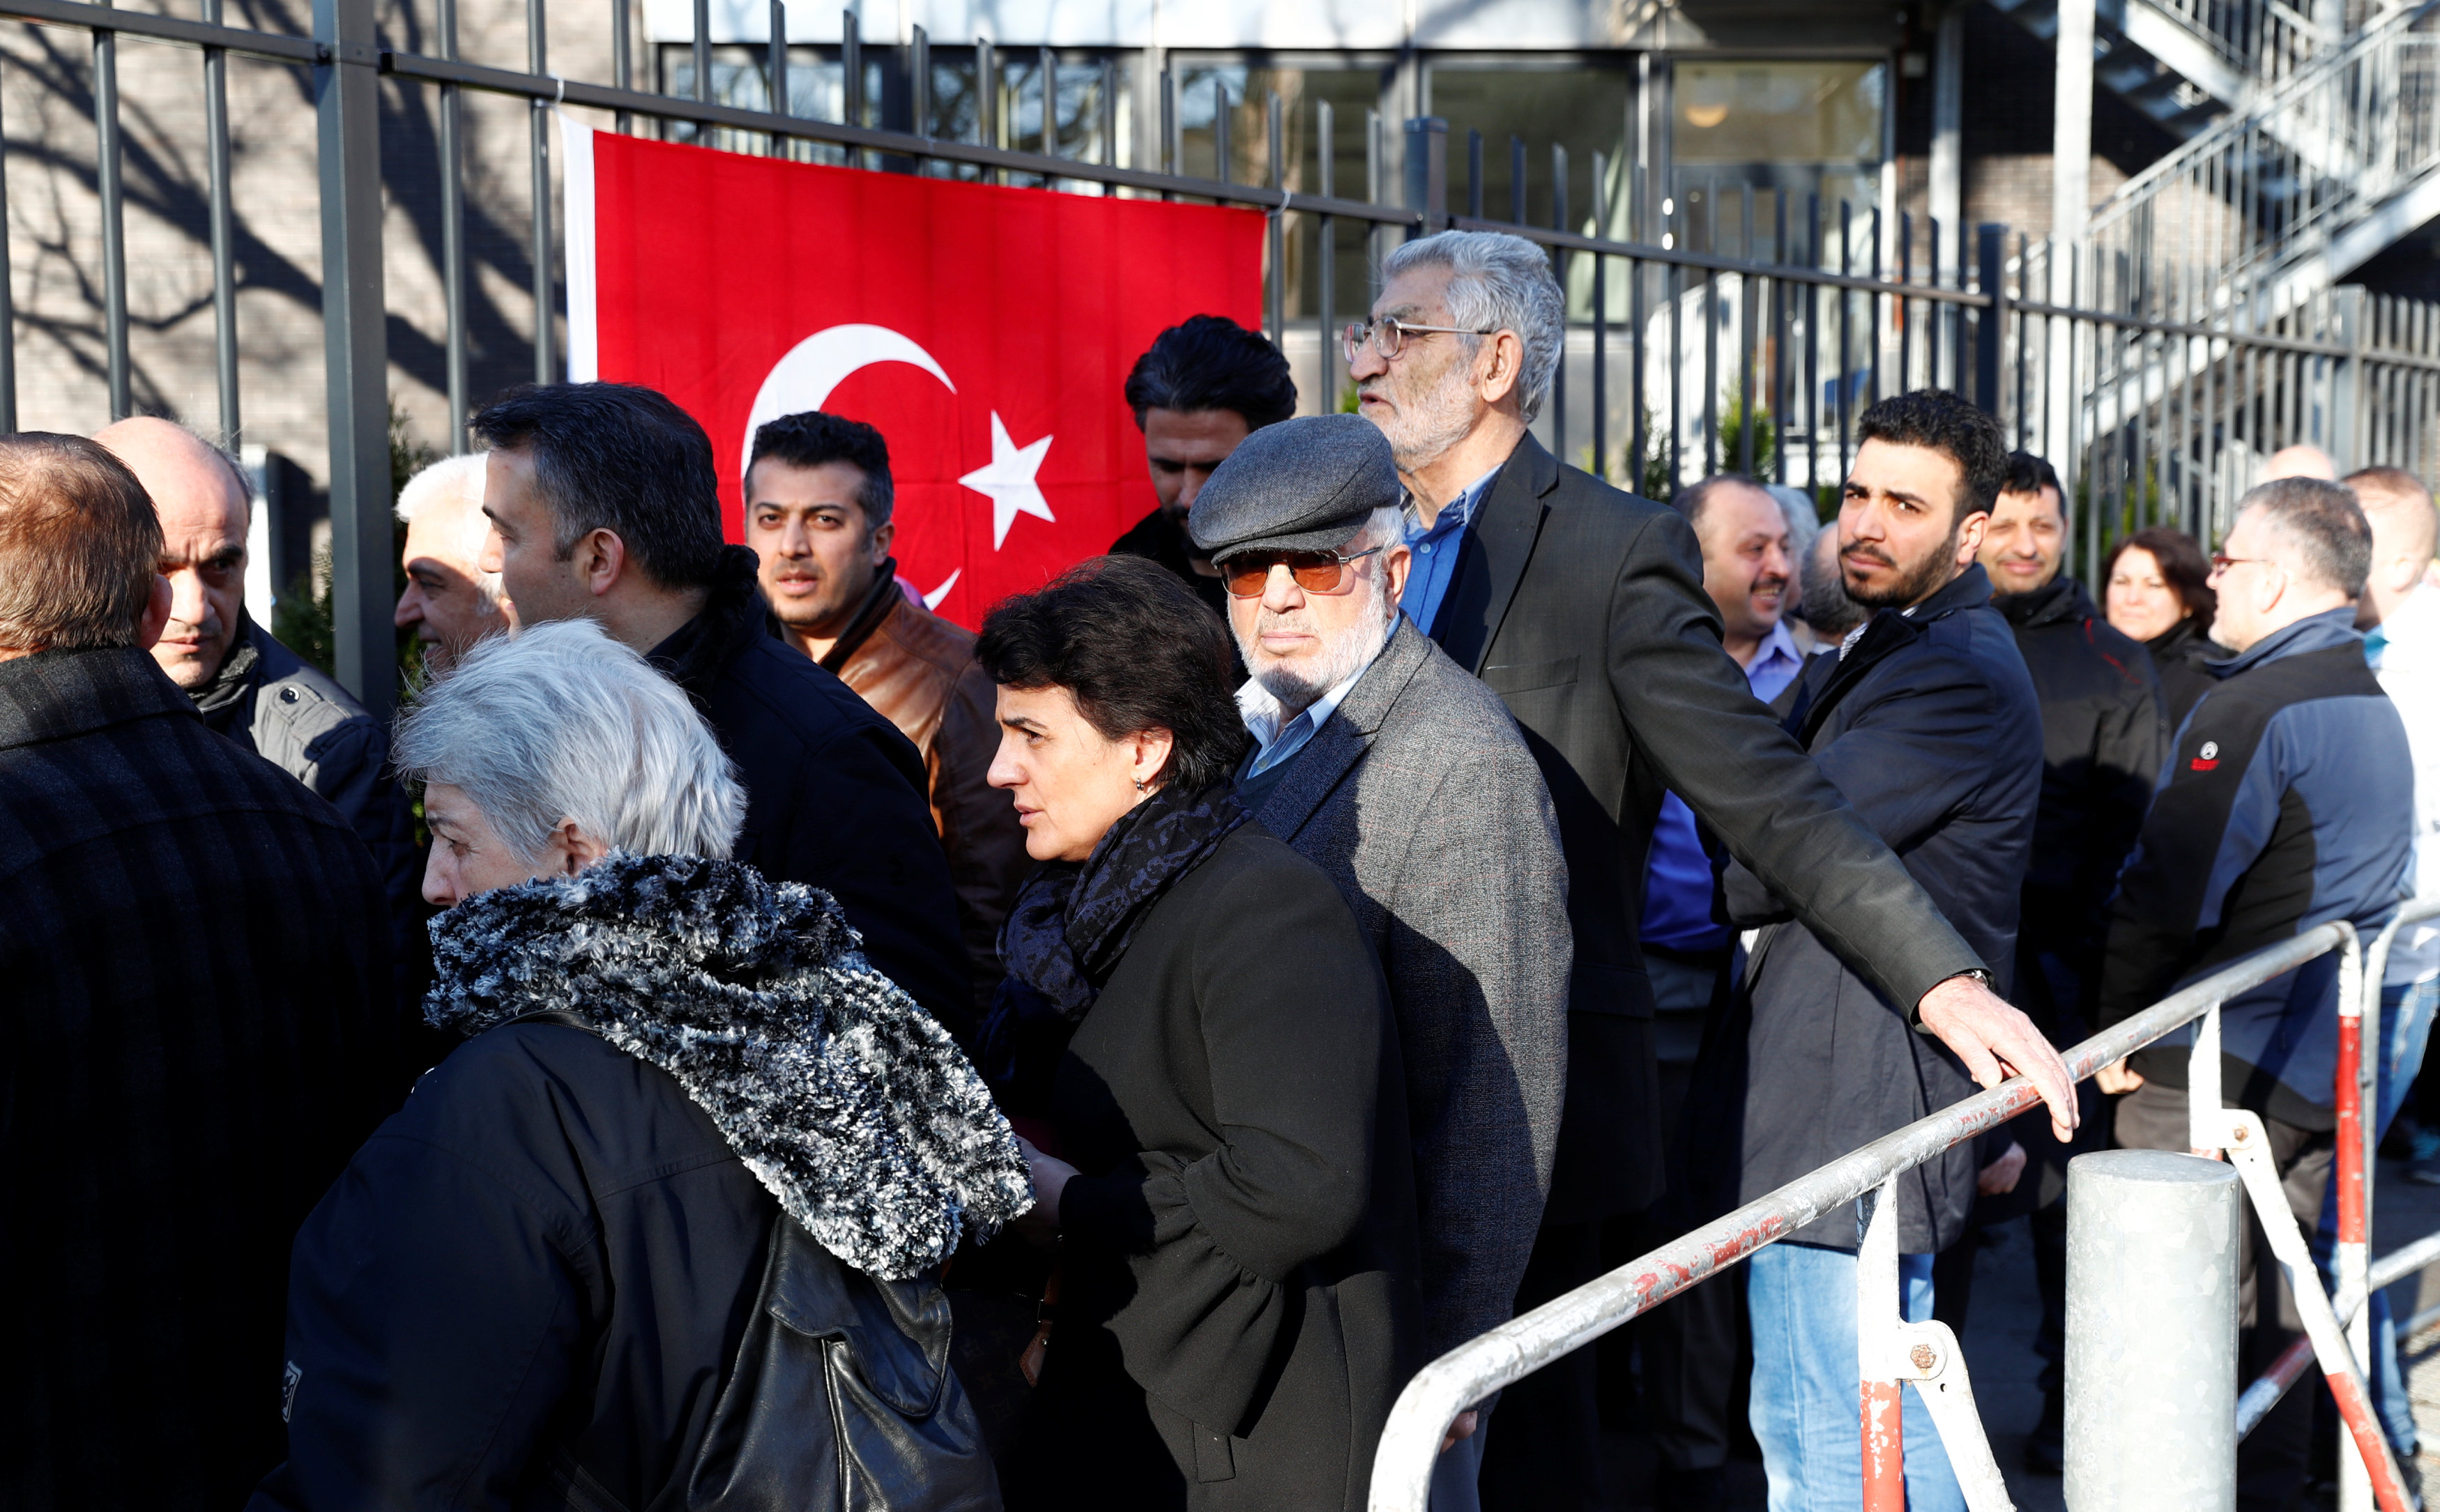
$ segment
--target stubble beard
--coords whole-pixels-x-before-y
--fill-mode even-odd
[[[1409,476],[1437,461],[1471,432],[1477,416],[1460,369],[1452,365],[1422,396],[1397,400],[1390,422],[1381,427],[1392,449],[1393,460],[1399,471]]]
[[[1954,531],[1941,546],[1918,561],[1904,567],[1898,577],[1880,588],[1860,588],[1844,571],[1845,552],[1840,553],[1842,585],[1851,601],[1871,610],[1909,607],[1921,602],[1947,581],[1947,575],[1954,560],[1958,538]]]

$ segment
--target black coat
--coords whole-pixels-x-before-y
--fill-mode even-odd
[[[231,1508],[280,1455],[278,1336],[288,1246],[297,1225],[364,1136],[404,1095],[383,884],[363,843],[332,807],[277,767],[215,735],[144,650],[54,651],[0,664],[0,1293],[15,1300],[7,1370],[0,1373],[0,1507]]]
[[[2217,686],[2219,680],[2209,669],[2209,664],[2229,659],[2235,654],[2211,640],[2191,615],[2144,644],[2154,662],[2162,691],[2167,734],[2173,737],[2202,695]]]
[[[1156,903],[1076,1033],[1056,1074],[1052,1119],[1064,1156],[1081,1168],[1061,1200],[1064,1279],[1056,1328],[1010,1487],[1012,1505],[1292,1509],[1361,1507],[1387,1411],[1415,1366],[1417,1251],[1399,1056],[1378,963],[1330,877],[1249,821]]]
[[[1574,936],[1567,1097],[1547,1221],[1581,1220],[1641,1208],[1659,1194],[1660,1158],[1651,995],[1638,935],[1649,842],[1664,793],[1677,791],[1735,855],[1795,902],[1800,917],[1880,991],[1910,1006],[1938,981],[1983,963],[1752,694],[1742,671],[1722,650],[1720,618],[1702,586],[1701,556],[1692,531],[1673,510],[1622,493],[1555,459],[1529,435],[1504,466],[1470,529],[1434,635],[1452,657],[1501,694],[1540,765],[1557,812]]]
[[[1985,571],[1975,565],[1908,615],[1882,610],[1845,655],[1811,660],[1788,722],[1824,776],[1852,802],[1984,961],[2010,962],[2042,778],[2042,727],[2035,690],[2007,622],[1992,608]],[[1777,925],[1754,946],[1737,1016],[1708,1045],[1699,1080],[1731,1107],[1739,1093],[1720,1064],[1743,1051],[1741,1136],[1696,1142],[1707,1155],[1739,1154],[1738,1201],[1749,1200],[1975,1090],[1961,1063],[1935,1038],[1911,1027],[1912,1000],[1896,1001],[1850,972],[1810,930],[1789,925],[1790,908],[1743,865],[1724,873],[1726,904],[1738,927]],[[1899,1180],[1899,1243],[1902,1252],[1934,1252],[1962,1233],[1974,1194],[1977,1156],[1969,1142]],[[1803,1242],[1853,1250],[1857,1233],[1851,1208],[1839,1207],[1795,1235]]]
[[[917,747],[841,680],[779,639],[757,587],[753,552],[735,546],[725,549],[719,580],[704,611],[653,651],[652,658],[688,690],[738,769],[747,796],[747,819],[731,855],[773,881],[798,881],[830,891],[861,935],[869,960],[962,1040],[973,1029],[974,1002],[948,865],[930,818],[926,771]]]
[[[565,1505],[547,1467],[569,1455],[623,1505],[638,1508],[689,1461],[745,1325],[779,1206],[673,1078],[581,1028],[530,1021],[502,1026],[471,1039],[420,1081],[405,1107],[366,1144],[296,1240],[287,1352],[301,1375],[292,1390],[294,1457],[260,1489],[255,1511],[436,1505],[489,1510]]]
[[[2157,675],[2144,647],[2108,625],[2079,583],[2063,576],[2038,589],[1992,601],[2008,621],[2039,700],[2044,767],[2031,858],[2024,877],[2014,997],[2056,1044],[2070,1044],[2090,1034],[2112,894],[2120,870],[2136,842],[2160,770],[2166,739]]]

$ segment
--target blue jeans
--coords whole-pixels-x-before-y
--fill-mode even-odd
[[[1854,1512],[1861,1499],[1861,1452],[1856,1308],[1856,1255],[1842,1251],[1784,1242],[1757,1251],[1746,1263],[1755,1357],[1749,1415],[1767,1469],[1769,1512]],[[1907,1503],[1912,1512],[1964,1512],[1965,1501],[1918,1392],[1901,1387]],[[1907,1321],[1928,1321],[1932,1309],[1931,1255],[1900,1256],[1900,1290]]]
[[[2381,1040],[2376,1138],[2386,1133],[2421,1067],[2440,996],[2440,978],[2406,984],[2385,985],[2382,992]],[[2398,1355],[2396,1328],[2385,1290],[2371,1297],[2372,1343],[2367,1385],[2394,1450],[2403,1461],[2415,1455],[2417,1435]],[[2337,1236],[2337,1181],[2331,1180],[2312,1247],[2326,1286],[2336,1292],[2331,1260]]]

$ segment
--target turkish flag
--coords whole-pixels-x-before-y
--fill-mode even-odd
[[[1098,553],[1155,506],[1139,436],[1121,395],[1125,373],[1159,331],[1202,312],[1260,327],[1264,216],[1258,211],[1108,198],[803,164],[595,132],[565,122],[570,378],[637,382],[666,393],[701,422],[712,441],[728,538],[743,540],[742,476],[754,427],[779,415],[817,408],[873,423],[888,440],[895,486],[898,569],[943,614],[973,628],[995,602]]]

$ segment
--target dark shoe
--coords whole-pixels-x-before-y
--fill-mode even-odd
[[[2060,1393],[2054,1391],[2045,1393],[2043,1412],[2036,1428],[2024,1443],[2023,1457],[2026,1467],[2033,1472],[2047,1476],[2058,1476],[2063,1473],[2064,1460],[2063,1438],[2063,1398]]]

